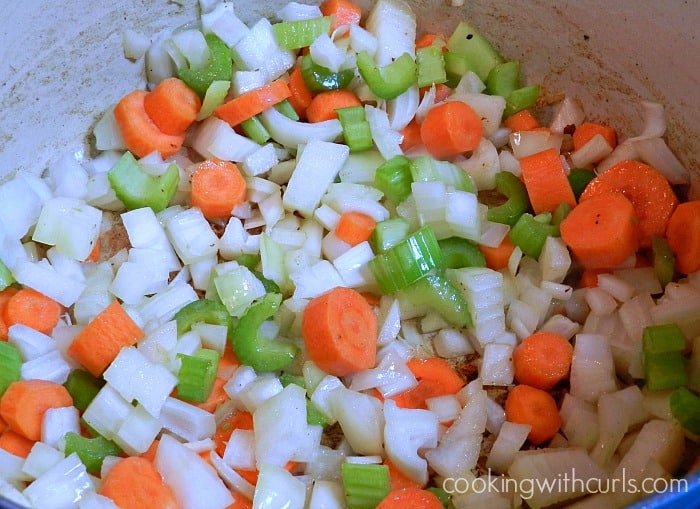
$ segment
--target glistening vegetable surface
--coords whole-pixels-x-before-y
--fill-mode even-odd
[[[126,93],[123,107],[106,108],[94,131],[98,153],[87,162],[50,169],[44,179],[22,174],[2,187],[3,196],[29,196],[20,206],[3,208],[2,285],[10,289],[2,318],[7,328],[0,413],[6,424],[2,493],[29,506],[121,504],[126,494],[167,507],[322,507],[371,507],[405,503],[471,507],[476,493],[455,491],[447,479],[486,479],[491,470],[517,483],[523,506],[574,503],[582,492],[523,492],[526,480],[545,480],[567,470],[602,480],[683,474],[692,460],[692,431],[696,429],[698,278],[677,235],[669,235],[667,261],[683,260],[663,287],[639,228],[654,220],[648,197],[629,199],[625,183],[597,189],[621,167],[652,166],[677,200],[689,178],[683,166],[650,159],[644,143],[664,148],[661,105],[645,103],[649,122],[640,136],[610,147],[605,136],[570,137],[587,117],[577,102],[565,97],[549,118],[537,98],[538,86],[520,79],[517,62],[507,59],[467,20],[415,51],[420,28],[411,7],[398,0],[380,0],[359,20],[352,4],[333,2],[319,7],[290,4],[275,18],[242,23],[232,3],[203,5],[198,24],[162,33],[144,54],[149,87]],[[607,258],[595,235],[580,249],[579,225],[622,217],[621,248]],[[58,320],[17,320],[14,305],[31,291],[58,307]],[[537,332],[554,334],[569,347],[548,356],[549,343],[539,344],[527,375],[519,366]],[[601,174],[578,205],[570,178],[573,162]],[[308,112],[323,94],[356,98],[338,116]],[[187,100],[171,120],[158,94],[172,82]],[[592,492],[586,503],[618,507],[643,494]],[[579,287],[580,270],[593,257],[598,279],[586,289]],[[300,74],[312,99],[308,103],[287,83]],[[396,495],[391,468],[416,485]],[[530,108],[533,121],[506,122],[520,108]],[[492,492],[481,503],[510,504],[510,495]],[[412,123],[420,128],[408,150],[401,134]],[[205,172],[221,170],[227,175],[198,182]],[[348,231],[347,218],[365,218]],[[468,140],[452,138],[459,126]],[[694,224],[679,213],[677,224]]]

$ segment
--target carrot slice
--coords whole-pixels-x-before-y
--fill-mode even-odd
[[[357,96],[351,91],[346,89],[339,89],[322,92],[314,96],[306,110],[306,115],[309,122],[314,123],[338,118],[338,114],[335,110],[347,107],[361,106],[361,102]]]
[[[596,135],[600,133],[607,142],[611,148],[615,148],[617,144],[617,136],[614,128],[601,124],[589,122],[585,122],[577,126],[572,136],[574,150],[577,150],[583,146]]]
[[[43,418],[46,411],[51,408],[59,408],[73,405],[73,400],[65,387],[54,382],[34,379],[35,380],[23,380],[12,382],[0,400],[0,415],[11,430],[32,441],[37,441],[41,439],[41,430]]]
[[[197,164],[191,176],[191,184],[190,201],[192,207],[198,207],[206,218],[212,219],[217,218],[226,218],[230,216],[233,208],[245,202],[247,187],[245,179],[236,165],[232,162],[215,159],[210,159]]]
[[[484,256],[487,267],[496,270],[500,270],[508,266],[508,262],[515,248],[515,246],[508,235],[506,235],[498,247],[491,247],[479,244],[477,247]]]
[[[700,200],[694,200],[678,205],[671,216],[668,223],[666,231],[666,237],[669,244],[676,257],[676,269],[683,274],[689,274],[700,270]]]
[[[503,121],[504,125],[513,132],[526,131],[538,128],[540,127],[540,123],[534,116],[530,110],[524,109],[508,117]]]
[[[432,33],[427,33],[422,35],[417,38],[415,44],[415,48],[418,49],[429,47],[435,44],[437,40],[442,41],[441,47],[444,51],[447,49],[445,41],[445,36],[443,35]]]
[[[172,76],[162,81],[144,97],[144,105],[145,111],[161,132],[170,135],[181,135],[194,122],[201,107],[201,98],[181,80]]]
[[[483,125],[481,119],[470,106],[460,101],[452,101],[439,104],[429,110],[421,126],[421,139],[428,152],[435,158],[447,158],[476,149],[481,139],[483,131]]]
[[[338,376],[345,376],[374,366],[376,354],[376,345],[378,333],[377,319],[371,307],[358,291],[343,287],[335,288],[311,300],[304,310],[302,317],[302,334],[308,355],[321,369],[330,374]]]
[[[23,288],[12,295],[7,302],[4,312],[4,320],[5,324],[8,328],[16,324],[22,324],[45,334],[49,335],[58,323],[62,312],[62,307],[59,303],[37,291],[30,288]]]
[[[362,10],[360,6],[349,0],[325,0],[320,4],[320,9],[323,15],[332,17],[331,32],[341,26],[353,24],[359,25],[361,20]]]
[[[608,193],[595,196],[583,201],[570,212],[560,225],[561,238],[573,253],[583,267],[587,269],[614,268],[636,253],[638,242],[638,226],[635,220],[635,212],[632,204],[622,193]]]
[[[101,253],[101,241],[99,236],[95,242],[91,251],[88,256],[85,260],[85,262],[95,262],[99,261]]]
[[[230,124],[233,127],[250,118],[261,113],[269,108],[291,96],[291,92],[287,83],[278,79],[257,89],[246,92],[232,99],[216,108],[214,115]]]
[[[536,214],[544,212],[553,212],[562,203],[566,203],[572,207],[576,207],[576,199],[563,167],[559,154],[556,149],[548,149],[519,159],[523,180],[533,209]]]
[[[513,352],[513,358],[515,379],[519,382],[543,390],[549,390],[568,376],[573,354],[573,347],[563,335],[545,331],[539,331],[525,338],[516,347]]]
[[[175,135],[164,134],[148,115],[145,108],[145,98],[149,93],[143,90],[135,90],[121,99],[114,110],[114,115],[117,125],[128,150],[140,158],[157,151],[163,158],[167,158],[175,154],[183,145],[185,138],[185,134]]]
[[[335,229],[335,235],[341,240],[353,246],[365,241],[369,240],[376,226],[376,222],[370,215],[355,211],[348,211],[341,215],[340,219]]]
[[[406,488],[422,488],[423,485],[405,475],[387,458],[382,463],[387,466],[389,470],[390,482],[390,490],[396,490]]]
[[[520,384],[512,388],[508,393],[505,405],[506,419],[514,423],[532,425],[528,438],[533,445],[540,445],[552,439],[558,431],[562,423],[556,403],[553,397],[547,392],[524,384]]]
[[[672,213],[679,201],[665,177],[654,168],[638,161],[625,160],[610,168],[590,181],[579,198],[580,203],[600,194],[615,192],[621,193],[632,203],[639,226],[639,245],[643,248],[651,247],[651,240],[654,235],[663,236]]]
[[[35,443],[35,441],[29,439],[9,429],[3,432],[0,436],[0,448],[16,456],[24,458],[28,456]]]
[[[425,400],[429,398],[457,393],[465,385],[463,381],[446,360],[436,357],[428,358],[412,358],[406,364],[418,381],[416,386],[392,398],[400,408],[427,408]]]
[[[409,487],[390,491],[381,501],[376,507],[376,509],[443,509],[443,505],[436,495],[429,491],[418,488],[413,488]]]
[[[165,484],[160,474],[151,462],[142,457],[134,456],[121,460],[109,470],[102,483],[100,494],[110,499],[122,509],[140,509],[146,507],[157,509],[179,509],[180,505],[169,486]]]
[[[307,87],[303,79],[300,66],[295,66],[290,75],[288,86],[291,94],[288,99],[295,111],[299,116],[301,120],[306,120],[306,110],[309,106],[314,96],[312,92]]]
[[[402,141],[400,146],[403,152],[406,152],[422,143],[421,136],[421,128],[419,123],[414,118],[410,121],[408,125],[401,130],[400,132],[403,137]]]
[[[8,287],[1,291],[0,292],[0,340],[7,341],[8,337],[8,326],[5,321],[4,315],[7,304],[12,296],[18,292],[18,289],[12,287]]]
[[[117,356],[121,348],[133,345],[144,336],[143,332],[125,311],[119,302],[115,300],[95,317],[76,337],[68,348],[67,353],[74,359],[80,363],[93,375],[99,377],[102,373]]]

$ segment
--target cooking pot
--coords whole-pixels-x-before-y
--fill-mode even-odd
[[[665,104],[668,121],[666,137],[669,146],[692,174],[691,197],[700,199],[700,99],[697,93],[700,88],[700,37],[696,37],[700,14],[700,1],[666,2],[639,0],[632,2],[612,2],[605,0],[522,0],[518,2],[487,0],[467,0],[463,6],[451,5],[449,0],[416,0],[411,3],[418,16],[420,31],[448,33],[461,19],[469,20],[509,58],[521,60],[526,83],[542,83],[545,97],[554,100],[565,94],[580,99],[589,119],[605,120],[619,129],[621,139],[641,131],[642,117],[641,99]],[[0,182],[20,170],[38,173],[69,152],[80,158],[92,154],[91,127],[105,109],[134,88],[144,86],[144,62],[125,59],[121,39],[126,28],[148,36],[196,20],[198,5],[194,0],[77,0],[62,2],[4,2],[0,32]],[[235,0],[236,12],[246,23],[275,13],[287,0]],[[682,503],[680,497],[654,497],[654,508],[673,502]],[[691,492],[700,484],[692,478]],[[367,8],[370,0],[359,0]]]

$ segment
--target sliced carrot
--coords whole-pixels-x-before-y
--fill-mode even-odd
[[[532,444],[539,445],[551,440],[557,433],[562,423],[556,403],[553,397],[548,392],[523,384],[514,386],[509,392],[505,404],[506,419],[511,422],[519,424],[529,424],[531,428],[528,438]]]
[[[585,288],[593,288],[598,286],[598,275],[611,272],[607,269],[585,269],[581,274],[579,281],[579,286]]]
[[[81,364],[93,375],[99,377],[103,372],[116,357],[121,349],[133,345],[144,336],[144,333],[125,311],[119,302],[115,300],[95,317],[74,339],[67,351],[70,356]]]
[[[222,378],[216,377],[213,387],[206,401],[202,403],[195,403],[196,406],[208,412],[213,413],[218,407],[229,399],[228,395],[223,388],[227,380]]]
[[[443,509],[443,505],[436,495],[429,491],[418,488],[411,488],[409,487],[390,491],[381,501],[376,507],[376,509]]]
[[[341,240],[352,246],[357,245],[365,241],[369,240],[377,224],[375,220],[370,215],[355,211],[349,211],[342,214],[338,223],[334,231],[336,236]]]
[[[531,111],[527,109],[523,109],[508,117],[503,121],[504,125],[513,132],[526,131],[538,128],[540,127],[540,123],[534,116]]]
[[[230,415],[219,424],[213,437],[212,438],[216,446],[216,451],[221,457],[224,454],[228,440],[235,429],[252,430],[253,428],[253,417],[251,413],[246,411],[236,411]]]
[[[643,248],[651,247],[651,240],[654,235],[663,236],[672,213],[679,201],[670,185],[664,176],[652,167],[637,161],[625,160],[610,168],[590,181],[579,198],[580,203],[594,196],[611,192],[620,192],[632,203],[639,226],[639,245]]]
[[[403,152],[406,152],[422,143],[421,136],[421,128],[419,123],[414,118],[410,121],[408,125],[400,131],[403,138],[400,146]]]
[[[138,157],[143,157],[153,152],[159,152],[163,158],[167,158],[175,154],[183,145],[185,138],[185,134],[175,135],[169,135],[162,132],[146,112],[144,104],[148,92],[141,90],[135,90],[121,99],[114,110],[114,115],[117,125],[128,150]]]
[[[89,262],[98,262],[100,258],[101,252],[101,241],[99,237],[98,237],[91,251],[88,256],[84,261]]]
[[[247,186],[245,179],[235,163],[217,159],[208,159],[197,164],[192,172],[191,180],[190,203],[192,207],[198,207],[206,218],[210,219],[230,217],[233,208],[245,202],[246,198]]]
[[[422,484],[410,478],[403,473],[387,458],[382,463],[387,466],[389,470],[390,482],[390,487],[391,491],[406,488],[423,488]]]
[[[402,408],[427,408],[425,401],[429,398],[457,393],[463,387],[465,383],[446,360],[436,357],[427,358],[412,358],[406,364],[419,383],[414,387],[391,398]]]
[[[676,269],[683,274],[689,274],[700,270],[700,200],[694,200],[678,205],[671,216],[668,223],[666,231],[666,237],[669,244],[676,257]]]
[[[66,388],[59,384],[49,381],[35,379],[31,380],[23,380],[12,382],[0,400],[0,414],[11,430],[32,441],[37,441],[41,439],[41,430],[43,418],[46,411],[51,408],[59,408],[73,405],[73,401]]]
[[[520,383],[544,390],[550,390],[558,383],[568,377],[573,355],[573,346],[563,335],[546,331],[539,331],[522,340],[513,351],[513,359],[515,379]]]
[[[319,93],[315,95],[306,110],[307,120],[312,123],[320,122],[338,118],[337,109],[348,107],[361,106],[361,102],[357,96],[351,91],[346,89],[338,89]]]
[[[156,509],[179,509],[180,505],[170,487],[166,485],[153,463],[142,457],[132,456],[121,460],[111,468],[103,480],[100,490],[100,494],[110,499],[122,509],[141,509],[146,507]]]
[[[481,140],[483,129],[483,125],[481,119],[470,106],[460,101],[451,101],[436,105],[429,110],[421,126],[421,139],[428,152],[435,158],[449,158],[476,149]]]
[[[160,440],[159,439],[155,439],[144,453],[140,454],[140,458],[141,457],[151,462],[154,462],[159,444]]]
[[[361,20],[362,10],[360,6],[349,0],[324,0],[320,6],[321,11],[324,16],[332,16],[331,32],[341,26],[353,24],[359,25]]]
[[[235,490],[231,490],[231,494],[233,498],[234,502],[225,509],[252,509],[253,506],[251,501],[243,495]]]
[[[531,204],[535,213],[552,212],[562,203],[566,203],[572,207],[576,207],[576,199],[563,167],[558,151],[554,149],[548,149],[519,159],[522,175],[522,179],[526,187]]]
[[[415,44],[415,48],[418,49],[429,47],[439,43],[444,52],[447,48],[445,39],[444,35],[437,34],[433,33],[427,33],[422,35],[417,38]]]
[[[246,92],[228,101],[216,108],[214,115],[230,124],[232,126],[236,126],[242,122],[260,113],[290,97],[291,93],[288,84],[280,79],[278,79],[257,89]]]
[[[5,307],[4,314],[4,320],[5,324],[8,328],[16,324],[21,324],[48,335],[49,336],[58,323],[62,312],[62,307],[59,303],[37,291],[30,288],[23,288],[10,297]]]
[[[1,291],[0,292],[0,340],[7,341],[8,337],[8,325],[6,324],[4,316],[6,307],[9,300],[12,296],[18,292],[18,289],[12,287],[8,287]]]
[[[0,436],[0,448],[18,457],[26,458],[30,452],[35,443],[35,441],[29,439],[9,429],[3,432]]]
[[[376,346],[378,331],[377,319],[371,307],[357,290],[342,287],[335,288],[311,300],[303,311],[302,320],[302,334],[308,355],[323,371],[336,376],[345,376],[374,366],[376,355]]]
[[[582,266],[587,269],[614,268],[635,254],[638,244],[638,226],[635,219],[635,212],[632,204],[622,193],[608,193],[595,196],[583,201],[570,212],[560,225],[561,238],[569,248]]]
[[[301,120],[306,120],[306,110],[310,105],[314,95],[308,88],[303,79],[300,66],[296,66],[291,73],[288,84],[291,95],[288,99],[295,111],[299,116]]]
[[[495,270],[500,270],[507,267],[510,258],[515,248],[515,246],[508,235],[506,235],[498,247],[491,247],[479,244],[478,248],[484,256],[488,268]]]
[[[145,111],[161,132],[170,135],[182,135],[195,120],[201,107],[201,100],[198,95],[181,80],[175,77],[171,77],[163,80],[151,91],[144,98],[144,105]]]
[[[611,148],[615,148],[617,144],[617,136],[614,128],[602,124],[589,122],[584,122],[578,126],[577,126],[572,136],[574,150],[577,150],[583,146],[596,135],[600,133],[607,142]]]

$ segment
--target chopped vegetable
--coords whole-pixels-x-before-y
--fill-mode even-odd
[[[552,439],[561,426],[561,420],[555,400],[549,393],[540,389],[523,384],[519,384],[509,390],[505,405],[506,420],[513,423],[530,425],[531,429],[527,439],[535,445],[540,445]]]
[[[573,346],[560,334],[543,331],[539,331],[522,340],[513,351],[513,361],[515,373],[515,378],[519,383],[524,384],[543,390],[550,390],[558,383],[568,377],[573,355]]]
[[[421,140],[430,154],[434,157],[441,159],[452,157],[476,149],[482,136],[483,128],[481,119],[468,104],[458,101],[451,101],[436,106],[430,109],[425,119],[421,125]]]
[[[108,180],[117,197],[125,206],[128,210],[132,210],[144,207],[151,207],[156,213],[164,210],[169,204],[177,190],[180,178],[177,164],[171,164],[162,175],[156,176],[146,173],[142,167],[130,152],[126,152],[108,172]]]
[[[231,162],[214,159],[210,159],[197,164],[192,172],[191,181],[190,202],[193,207],[198,207],[204,216],[209,219],[229,217],[235,207],[245,202],[246,198],[247,184],[237,165]]]
[[[689,274],[700,270],[700,201],[696,200],[680,204],[677,206],[669,219],[665,234],[669,245],[676,257],[676,268],[680,273]]]
[[[127,509],[135,509],[146,506],[161,509],[174,509],[181,506],[180,505],[172,490],[165,483],[161,475],[151,461],[138,457],[128,457],[113,466],[103,480],[100,493],[111,500],[120,507]]]

